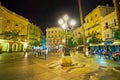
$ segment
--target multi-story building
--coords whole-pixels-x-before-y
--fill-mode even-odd
[[[103,38],[102,36],[103,41],[109,40],[113,40],[114,38],[114,30],[118,29],[118,24],[117,17],[115,12],[111,12],[111,13],[103,17],[102,18],[101,24],[102,28],[102,32]]]
[[[109,48],[107,49],[112,49],[112,51],[120,51],[120,41],[116,40],[115,41],[114,34],[115,30],[119,29],[118,28],[118,24],[116,12],[114,12],[116,11],[112,12],[109,14],[103,17],[102,18],[101,24],[102,28],[103,39],[104,43],[107,43],[105,44],[110,46],[106,46]]]
[[[29,22],[29,20],[9,10],[5,8],[5,7],[0,4],[0,49],[2,52],[17,51],[23,51],[24,48],[28,46],[27,45],[33,41],[34,38],[34,40],[36,39],[40,40],[40,34],[42,33],[40,29],[36,26]],[[5,32],[9,32],[14,30],[18,32],[19,32],[16,40],[11,39],[13,38],[9,39],[6,37],[5,36]]]
[[[46,31],[46,42],[47,46],[50,46],[52,48],[58,48],[59,46],[64,44],[63,40],[64,41],[65,40],[64,36],[64,32],[62,28],[58,27],[53,27],[51,28],[47,28]]]
[[[95,33],[96,33],[98,38],[101,39],[102,39],[102,35],[103,37],[102,32],[101,20],[101,16],[102,17],[108,14],[109,14],[109,13],[114,11],[114,8],[110,6],[108,6],[108,3],[106,6],[100,5],[98,6],[90,12],[89,13],[89,14],[85,16],[85,32],[86,30],[85,34],[87,37],[92,34]]]
[[[78,38],[82,37],[82,27],[78,27],[72,30],[73,32],[73,34],[74,38],[73,36],[74,41],[77,41]]]
[[[27,30],[27,36],[28,44],[32,46],[33,45],[35,41],[42,42],[43,33],[41,29],[37,26],[32,23],[28,25],[28,30],[27,28],[28,32]],[[40,45],[41,45],[41,44],[40,43]]]

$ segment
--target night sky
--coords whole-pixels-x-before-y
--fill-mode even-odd
[[[77,25],[75,26],[79,26],[80,24],[79,17],[78,0],[0,0],[1,1],[3,6],[4,6],[8,9],[28,19],[29,19],[30,22],[32,22],[38,26],[45,32],[46,27],[49,27],[58,26],[58,19],[64,15],[64,14],[68,14],[70,17],[71,18],[76,20],[77,21]],[[109,5],[113,5],[112,0],[81,0],[83,12],[83,16],[87,15],[88,13],[98,5],[100,4],[105,5],[106,5],[107,2]]]

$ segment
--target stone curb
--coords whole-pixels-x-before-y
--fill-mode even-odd
[[[118,70],[114,68],[113,69],[113,70],[120,73],[120,70]]]

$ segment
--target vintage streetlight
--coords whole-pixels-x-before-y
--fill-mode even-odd
[[[72,65],[72,61],[71,56],[69,51],[68,42],[68,31],[72,30],[74,25],[76,24],[76,21],[72,19],[73,20],[69,20],[69,19],[68,15],[64,15],[62,19],[61,17],[58,21],[58,22],[64,30],[65,32],[65,44],[64,55],[62,57],[62,66],[68,66]]]

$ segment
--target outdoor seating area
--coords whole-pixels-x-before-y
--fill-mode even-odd
[[[113,60],[115,61],[119,59],[120,57],[120,52],[117,52],[113,53],[112,57],[113,55]]]

